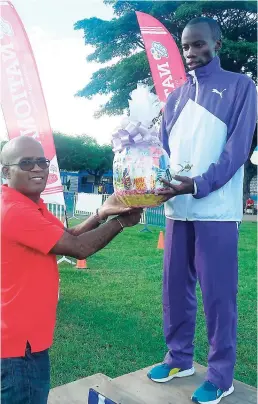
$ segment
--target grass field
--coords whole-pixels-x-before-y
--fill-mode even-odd
[[[60,267],[61,281],[61,293],[58,311],[58,318],[54,344],[51,350],[52,370],[52,387],[100,372],[112,377],[118,376],[161,361],[166,351],[163,337],[161,296],[163,251],[156,250],[159,228],[151,228],[152,233],[142,233],[138,231],[143,227],[139,227],[127,230],[103,250],[88,260],[89,269],[81,271],[64,264]],[[257,344],[256,289],[256,225],[252,223],[243,223],[240,230],[240,241],[239,256],[240,260],[238,301],[239,305],[238,354],[235,378],[251,385],[256,385]],[[207,339],[200,294],[198,289],[199,308],[195,342],[195,360],[201,364],[206,365],[207,351]]]

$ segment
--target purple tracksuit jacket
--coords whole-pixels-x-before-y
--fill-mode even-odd
[[[179,220],[239,221],[241,221],[243,209],[242,209],[244,164],[249,154],[256,122],[256,105],[257,93],[255,85],[251,79],[245,75],[226,71],[221,68],[219,57],[216,56],[209,64],[194,71],[187,75],[187,82],[169,96],[164,112],[162,121],[161,134],[164,147],[169,154],[172,171],[178,172],[181,167],[189,164],[193,168],[188,172],[183,172],[179,175],[186,175],[194,178],[197,188],[197,195],[181,195],[172,199],[166,204],[165,211],[168,218]]]

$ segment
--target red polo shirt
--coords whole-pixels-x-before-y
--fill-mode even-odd
[[[62,236],[65,231],[61,222],[47,210],[46,206],[42,200],[37,204],[17,191],[4,185],[2,189],[1,200],[1,358],[24,356],[26,343],[28,340],[34,353],[49,348],[52,343],[55,323],[59,280],[56,256],[48,253]]]

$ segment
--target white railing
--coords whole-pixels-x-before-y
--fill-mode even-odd
[[[75,196],[73,214],[74,219],[79,216],[89,216],[95,214],[97,209],[101,207],[104,202],[111,195],[105,194],[103,195],[99,194],[78,193]],[[66,218],[65,213],[65,208],[63,205],[51,204],[47,204],[48,210],[61,221],[65,223]],[[142,214],[140,223],[145,225],[146,221],[146,211],[144,210]]]
[[[146,210],[144,210],[141,216],[140,224],[145,224],[146,222]]]
[[[48,203],[47,206],[48,210],[56,217],[62,222],[64,223],[65,219],[65,207],[63,205],[53,204],[52,203]]]
[[[109,197],[111,196],[108,194],[103,194],[102,197],[102,205],[108,198]]]
[[[66,228],[68,226],[66,214],[65,210],[65,206],[63,205],[54,204],[48,203],[47,206],[48,210],[63,223]],[[67,258],[66,256],[62,256],[57,262],[59,264],[63,262],[70,263],[68,264],[74,265],[77,263],[73,261],[72,260]],[[59,299],[59,290],[58,292],[58,301]],[[60,278],[59,281],[60,283]],[[59,289],[60,291],[60,286]]]

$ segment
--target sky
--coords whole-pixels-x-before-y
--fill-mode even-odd
[[[84,45],[83,30],[76,31],[72,28],[76,21],[95,16],[102,19],[109,20],[113,17],[113,11],[111,6],[106,6],[102,0],[11,0],[23,23],[31,43],[38,68],[50,119],[51,126],[54,131],[70,134],[87,134],[96,138],[100,144],[109,142],[112,134],[122,118],[105,116],[96,120],[93,116],[99,105],[105,103],[107,97],[98,95],[91,100],[73,96],[77,91],[82,89],[90,80],[92,73],[104,66],[99,64],[86,62],[86,57],[94,48]],[[0,119],[0,138],[8,139],[4,121],[1,114]]]

